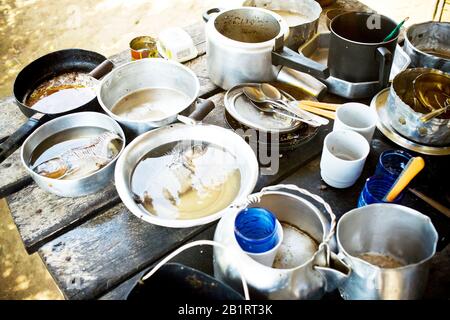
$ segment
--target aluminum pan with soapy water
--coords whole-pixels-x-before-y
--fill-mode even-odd
[[[412,151],[427,155],[442,156],[450,155],[450,146],[441,147],[437,147],[425,145],[411,141],[401,135],[395,131],[395,129],[391,126],[389,114],[387,112],[387,102],[389,95],[389,87],[379,92],[372,100],[370,105],[377,113],[378,117],[377,128],[390,140],[400,146]]]
[[[106,115],[96,112],[81,112],[60,117],[50,121],[43,125],[27,138],[21,149],[21,161],[27,171],[39,187],[46,191],[62,197],[78,197],[94,193],[105,187],[112,180],[117,159],[119,158],[125,148],[125,135],[122,129],[118,123]],[[49,137],[60,132],[69,129],[78,127],[95,127],[107,130],[118,134],[122,139],[122,146],[120,151],[111,162],[99,170],[79,179],[67,180],[61,180],[48,178],[40,175],[33,171],[29,166],[29,161],[33,152],[37,146]]]
[[[419,119],[425,114],[412,109],[411,105],[417,100],[414,95],[413,82],[419,75],[426,73],[435,73],[447,76],[449,75],[436,69],[426,68],[415,68],[408,69],[400,73],[394,78],[390,91],[387,110],[390,119],[391,125],[396,131],[408,139],[420,144],[441,147],[445,147],[450,145],[450,120],[446,119],[434,118],[427,122],[423,122]]]
[[[253,190],[257,182],[259,171],[259,167],[257,159],[251,147],[238,135],[230,130],[213,125],[200,124],[188,125],[180,123],[162,127],[143,134],[135,139],[131,144],[126,147],[122,155],[118,160],[115,172],[115,183],[119,195],[126,207],[137,217],[147,222],[157,225],[174,228],[187,228],[206,224],[221,218],[224,213],[231,209],[227,208],[202,218],[185,220],[173,219],[166,219],[153,215],[138,205],[134,199],[131,189],[131,178],[136,166],[142,158],[152,150],[165,144],[186,140],[207,142],[223,148],[237,158],[241,177],[241,183],[240,190],[237,196],[233,201],[239,201],[239,199],[245,199]]]
[[[135,136],[156,128],[170,124],[176,121],[178,114],[186,115],[192,111],[190,107],[197,101],[200,89],[200,84],[198,79],[194,72],[187,67],[177,62],[158,58],[152,58],[130,62],[115,69],[103,79],[98,89],[97,94],[98,100],[103,110],[111,117],[124,126],[126,133]],[[132,120],[118,116],[111,111],[111,108],[123,97],[137,90],[146,88],[168,88],[177,90],[183,93],[189,97],[189,102],[179,106],[174,114],[150,120]]]

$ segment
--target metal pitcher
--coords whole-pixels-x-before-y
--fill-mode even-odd
[[[339,287],[343,299],[359,300],[393,299],[417,299],[421,298],[427,283],[430,259],[435,255],[438,235],[430,219],[426,216],[413,209],[399,205],[391,204],[373,204],[368,206],[352,210],[342,216],[337,226],[337,238],[339,253],[343,260],[351,266],[352,272],[348,280]],[[393,257],[402,262],[403,266],[395,268],[382,268],[358,257],[364,253],[376,253]]]
[[[331,250],[336,222],[336,218],[331,208],[322,198],[294,185],[279,185],[265,188],[261,192],[248,196],[248,203],[236,205],[241,208],[258,206],[266,208],[275,214],[278,220],[295,226],[304,231],[318,243],[318,249],[310,259],[301,265],[290,269],[276,269],[265,266],[255,261],[241,250],[234,234],[234,223],[237,212],[232,210],[221,218],[215,233],[214,240],[222,244],[238,254],[231,255],[221,248],[214,248],[214,276],[238,290],[241,286],[240,282],[239,269],[247,282],[252,299],[319,299],[328,291],[332,291],[348,277],[350,270],[345,263],[341,262]],[[302,197],[281,190],[291,190],[310,197],[324,206],[331,219],[330,223],[315,205]]]

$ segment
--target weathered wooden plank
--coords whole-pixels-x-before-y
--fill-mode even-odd
[[[118,283],[126,279],[131,275],[148,266],[148,262],[158,260],[167,252],[174,249],[209,226],[184,229],[171,229],[148,224],[137,218],[125,209],[123,205],[119,205],[62,236],[41,248],[39,252],[45,263],[52,266],[51,271],[59,287],[64,289],[64,295],[70,299],[83,299],[96,297]],[[121,252],[125,255],[118,258],[117,252]],[[89,256],[95,259],[88,259]]]
[[[68,228],[72,228],[101,211],[111,207],[120,202],[113,182],[105,188],[97,193],[82,197],[76,198],[62,198],[46,192],[41,189],[34,183],[8,197],[9,207],[26,249],[29,253],[33,253],[44,243],[55,237]]]
[[[25,178],[28,176],[20,161],[20,152],[16,150],[10,157],[0,164],[0,198],[11,191],[15,191],[14,186],[19,181],[23,181],[24,178],[29,182],[30,180]],[[1,112],[0,123],[0,139],[8,136],[11,134],[24,123],[25,123],[27,119],[20,111],[16,105],[12,96],[4,99],[0,100],[0,108]]]

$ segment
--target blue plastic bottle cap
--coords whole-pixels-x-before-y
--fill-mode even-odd
[[[236,239],[243,250],[250,253],[261,253],[269,251],[277,245],[278,241],[277,224],[277,220],[274,214],[267,209],[254,207],[255,208],[247,208],[239,212],[235,220],[235,235]]]

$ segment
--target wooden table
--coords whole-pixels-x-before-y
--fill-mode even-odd
[[[66,298],[70,299],[123,298],[136,279],[147,269],[174,249],[193,239],[210,239],[213,235],[215,224],[185,229],[172,229],[151,225],[140,220],[130,213],[120,201],[113,182],[99,193],[79,198],[61,198],[41,191],[26,173],[20,162],[19,152],[17,151],[0,166],[0,197],[7,197],[11,213],[20,233],[26,249],[30,254],[37,251]],[[372,149],[363,174],[354,187],[344,190],[338,190],[326,187],[320,178],[318,167],[323,139],[331,129],[330,125],[321,130],[311,142],[293,151],[282,154],[279,173],[271,176],[260,176],[255,192],[265,186],[280,183],[293,183],[320,195],[332,205],[338,217],[355,206],[357,198],[365,179],[373,173],[378,155],[386,149],[398,148],[377,132],[372,143]],[[184,29],[192,36],[199,52],[199,57],[185,64],[197,74],[201,84],[200,96],[215,101],[216,109],[205,118],[204,122],[226,127],[223,102],[224,92],[209,80],[206,69],[204,26],[200,23]],[[437,172],[446,165],[450,158],[427,158],[427,171],[420,176],[415,183],[417,188],[447,205],[449,200],[444,198],[448,188],[447,180]],[[449,298],[450,283],[445,274],[449,267],[449,252],[448,248],[434,258],[427,297]],[[410,194],[407,194],[404,203],[430,216],[437,228],[440,235],[439,250],[447,246],[450,233],[448,219]],[[0,101],[0,140],[10,134],[26,120],[10,97]],[[183,256],[179,260],[211,272],[211,251],[207,249]],[[337,1],[336,7],[345,7],[351,9],[368,9],[355,0]],[[129,61],[129,52],[125,51],[111,58],[117,66]],[[323,100],[331,102],[345,102],[336,96],[328,95]],[[325,24],[322,16],[319,30],[325,31]]]

